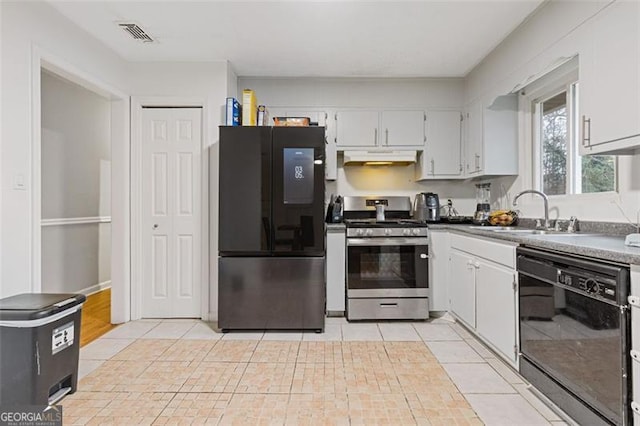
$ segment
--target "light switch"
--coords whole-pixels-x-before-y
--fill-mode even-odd
[[[23,174],[15,174],[13,178],[13,189],[16,190],[21,190],[23,191],[27,189],[26,187],[26,183],[25,178]]]

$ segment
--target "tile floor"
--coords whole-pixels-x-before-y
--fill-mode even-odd
[[[483,346],[462,327],[447,316],[427,322],[348,323],[342,318],[327,318],[325,333],[216,333],[208,324],[194,320],[142,320],[124,324],[81,349],[78,392],[63,399],[64,424],[258,424],[280,425],[352,424],[435,425],[562,425],[567,424],[536,397],[516,373]]]

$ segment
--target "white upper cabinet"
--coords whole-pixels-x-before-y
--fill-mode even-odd
[[[379,148],[384,149],[388,147],[398,148],[411,147],[415,149],[424,145],[425,134],[424,125],[424,111],[392,110],[351,110],[347,111],[339,111],[335,114],[336,124],[336,146],[341,147],[364,148]]]
[[[518,101],[516,93],[496,97],[490,105],[484,105],[481,100],[476,100],[468,106],[467,113],[465,149],[465,173],[467,177],[485,176],[518,175]]]
[[[424,111],[405,111],[387,110],[381,112],[381,127],[380,144],[383,146],[412,146],[423,147],[425,140],[425,115]]]
[[[378,146],[379,136],[379,112],[370,110],[360,110],[356,111],[340,111],[335,114],[336,124],[336,145],[340,147],[344,146],[355,147],[374,147]]]
[[[439,179],[454,179],[463,177],[461,128],[462,124],[462,114],[458,111],[442,111],[428,110],[426,117],[426,142],[423,153],[419,156],[416,168],[416,180]]]
[[[467,128],[466,134],[465,157],[465,171],[468,176],[482,174],[483,146],[483,125],[482,121],[483,117],[482,104],[481,100],[477,100],[468,107],[466,124]]]
[[[325,180],[337,180],[337,151],[334,140],[335,128],[335,124],[325,109],[321,108],[275,107],[269,107],[269,113],[270,117],[308,117],[312,123],[317,123],[318,126],[325,127],[326,154],[325,165]],[[273,125],[273,119],[271,118],[269,123]]]
[[[623,154],[640,147],[640,1],[619,1],[611,4],[595,17],[593,22],[589,23],[589,39],[579,56],[579,97],[581,120],[580,136],[581,140],[580,154],[584,155],[604,153]]]

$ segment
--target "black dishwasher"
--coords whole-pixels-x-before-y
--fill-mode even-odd
[[[625,265],[524,247],[517,248],[519,282],[520,374],[580,424],[591,425],[631,425],[630,400],[630,318],[627,300],[630,285],[629,268]]]

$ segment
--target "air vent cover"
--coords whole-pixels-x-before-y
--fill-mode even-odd
[[[151,43],[155,41],[139,26],[135,23],[118,23],[119,26],[136,40],[141,41],[145,43]]]

